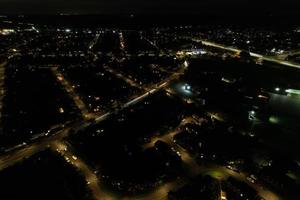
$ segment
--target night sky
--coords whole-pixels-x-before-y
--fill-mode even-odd
[[[0,0],[0,13],[7,14],[56,14],[60,13],[75,14],[113,14],[132,13],[139,14],[137,13],[154,14],[158,13],[161,14],[197,14],[201,13],[206,14],[217,14],[228,15],[247,14],[251,15],[260,14],[285,15],[294,15],[299,13],[300,4],[299,1],[293,0],[275,0],[273,1],[259,0],[184,0]]]

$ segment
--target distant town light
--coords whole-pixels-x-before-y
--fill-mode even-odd
[[[8,35],[15,32],[15,30],[13,29],[0,29],[0,34],[3,35]]]
[[[60,106],[59,111],[62,115],[64,113],[64,109],[61,107]]]
[[[70,33],[71,31],[71,29],[65,29],[66,34],[67,33]]]
[[[278,124],[279,122],[279,118],[275,116],[270,116],[269,118],[269,122],[273,124]]]
[[[300,90],[294,89],[286,89],[285,92],[291,94],[296,95],[300,95]]]
[[[255,120],[256,116],[255,118],[255,111],[253,110],[251,111],[249,111],[248,116],[249,120],[252,120],[250,121]]]

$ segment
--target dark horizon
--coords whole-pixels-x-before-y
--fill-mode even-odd
[[[219,1],[215,0],[210,1],[206,0],[199,1],[193,0],[181,1],[177,0],[173,1],[167,0],[142,1],[132,0],[127,1],[113,0],[108,1],[106,0],[102,1],[92,0],[83,1],[77,0],[67,0],[63,1],[53,0],[40,1],[34,0],[28,0],[24,1],[20,0],[0,0],[1,7],[0,9],[0,13],[9,14],[61,14],[59,13],[71,14],[147,14],[197,14],[201,13],[209,15],[213,15],[217,16],[222,15],[228,16],[243,15],[254,15],[299,16],[298,7],[299,9],[299,3],[292,0],[281,1],[283,0],[272,3],[267,1],[249,0],[243,2],[236,0]]]
[[[240,15],[221,15],[205,14],[201,13],[197,14],[123,14],[51,14],[28,14],[24,15],[20,14],[14,14],[6,15],[0,13],[2,17],[2,23],[8,19],[38,24],[61,25],[71,26],[90,27],[104,26],[113,27],[113,26],[137,28],[153,26],[170,26],[185,25],[214,26],[218,25],[244,27],[255,27],[274,28],[278,29],[290,27],[298,27],[300,23],[297,16],[290,16],[282,15],[276,16],[269,14],[264,14],[250,15],[246,14]]]

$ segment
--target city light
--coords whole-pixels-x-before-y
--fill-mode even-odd
[[[289,94],[300,95],[300,90],[292,89],[286,89],[285,92]]]
[[[5,35],[9,35],[16,32],[15,31],[14,29],[3,29],[1,30],[0,28],[0,34]]]
[[[271,116],[270,118],[269,116],[269,122],[273,124],[278,124],[279,122],[279,118],[275,116]]]
[[[189,65],[187,61],[185,61],[184,64],[185,67],[189,67],[187,66]]]
[[[253,109],[252,111],[249,111],[248,118],[250,120],[255,120],[256,116],[255,118],[256,113]]]
[[[191,94],[191,86],[187,84],[184,84],[181,88],[183,92],[187,94]]]

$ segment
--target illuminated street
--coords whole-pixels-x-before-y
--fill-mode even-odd
[[[109,200],[114,198],[109,197],[100,189],[99,184],[100,184],[99,180],[92,170],[76,155],[74,155],[74,153],[71,148],[62,142],[61,142],[56,141],[51,144],[51,148],[53,151],[57,151],[60,155],[64,157],[66,161],[70,163],[75,167],[84,175],[86,182],[92,193],[95,199],[100,200]]]
[[[106,66],[103,68],[109,72],[113,74],[119,78],[120,78],[122,79],[133,87],[140,88],[141,90],[141,86],[136,83],[123,75],[122,74],[118,72],[113,69]]]
[[[64,77],[58,70],[57,68],[52,68],[53,73],[54,73],[57,78],[57,79],[65,88],[65,89],[70,96],[71,96],[73,100],[76,104],[77,106],[80,110],[82,114],[82,115],[85,119],[89,119],[93,117],[93,115],[89,113],[89,112],[84,103],[81,99],[79,95],[76,93],[74,88]]]
[[[5,78],[5,67],[7,63],[6,62],[6,61],[0,64],[0,132],[2,131],[2,127],[1,123],[2,119],[2,113],[3,105],[2,101],[5,94],[4,84]]]
[[[300,69],[300,64],[290,63],[292,62],[285,61],[270,57],[255,53],[251,52],[249,52],[252,57],[260,59],[278,64],[285,66],[294,68],[299,69]],[[236,48],[230,47],[223,45],[207,41],[199,40],[196,39],[195,41],[203,43],[205,45],[209,46],[226,50],[231,51],[236,53],[240,53],[242,50]]]

